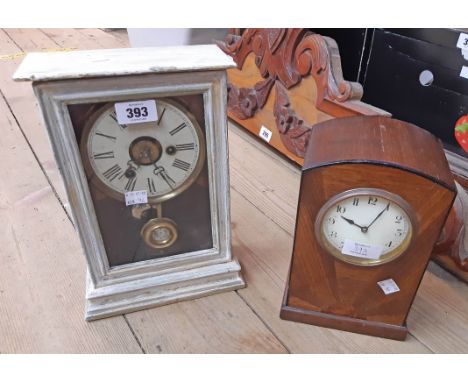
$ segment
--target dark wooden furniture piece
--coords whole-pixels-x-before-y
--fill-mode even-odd
[[[406,318],[428,262],[434,245],[440,233],[456,195],[455,185],[439,140],[429,133],[411,124],[385,117],[354,117],[331,120],[317,124],[313,128],[303,167],[294,245],[289,277],[281,312],[281,318],[322,326],[400,340],[404,339],[407,333]],[[413,237],[410,245],[402,255],[387,263],[373,266],[362,266],[350,264],[334,257],[320,246],[314,233],[317,215],[322,206],[333,196],[346,191],[362,187],[380,189],[397,195],[406,201],[414,213]],[[389,278],[393,279],[400,288],[399,292],[385,295],[376,283]]]

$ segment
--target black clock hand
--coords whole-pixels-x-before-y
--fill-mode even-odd
[[[341,217],[342,218],[349,223],[349,224],[354,225],[360,228],[363,233],[367,232],[368,227],[365,227],[361,226],[356,223],[351,219],[345,218],[345,217],[340,215]]]
[[[172,190],[173,188],[173,187],[169,181],[169,179],[172,183],[176,183],[172,180],[173,179],[169,177],[165,171],[162,171],[160,174],[165,181],[169,186]]]
[[[384,212],[389,208],[390,204],[389,202],[387,205],[375,218],[366,228],[368,229]]]

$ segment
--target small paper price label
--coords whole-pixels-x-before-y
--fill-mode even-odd
[[[400,291],[399,287],[393,279],[387,279],[377,282],[377,283],[382,290],[385,294],[386,295],[398,292]]]
[[[262,126],[260,130],[259,135],[262,139],[269,143],[271,139],[272,135],[272,132],[264,126]]]
[[[468,80],[468,66],[463,66],[460,73],[460,77],[467,78]]]
[[[157,121],[158,118],[155,100],[146,100],[142,101],[123,102],[115,103],[115,109],[117,121],[120,125],[126,125],[130,124],[148,122]]]
[[[372,245],[360,243],[353,241],[354,240],[345,239],[343,247],[341,252],[346,255],[363,258],[372,259],[379,259],[383,251],[383,247],[381,246]]]
[[[139,204],[144,204],[148,202],[147,193],[146,189],[141,191],[134,191],[126,192],[125,195],[125,200],[126,206],[129,206]]]
[[[464,33],[460,33],[457,43],[457,45],[456,45],[458,48],[468,50],[468,34]]]

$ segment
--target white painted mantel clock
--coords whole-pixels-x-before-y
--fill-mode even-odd
[[[226,69],[235,66],[232,60],[213,45],[195,46],[82,51],[28,54],[14,76],[14,80],[31,80],[42,111],[55,156],[65,184],[74,219],[88,263],[88,274],[86,319],[90,320],[244,287],[238,262],[232,259],[230,245],[229,187],[227,141],[226,97]]]

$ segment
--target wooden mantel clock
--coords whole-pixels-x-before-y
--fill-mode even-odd
[[[43,53],[30,53],[15,74],[15,80],[31,80],[42,110],[56,159],[65,184],[76,228],[79,233],[88,264],[88,275],[86,319],[90,320],[243,287],[239,263],[231,258],[230,235],[226,100],[226,69],[234,66],[233,61],[214,45]]]
[[[288,283],[281,311],[281,318],[332,328],[401,340],[407,335],[406,318],[435,244],[456,195],[455,185],[441,144],[433,135],[411,124],[386,117],[350,117],[323,122],[314,126],[306,153],[302,176],[293,252]]]

